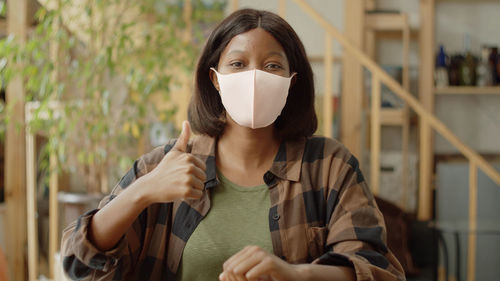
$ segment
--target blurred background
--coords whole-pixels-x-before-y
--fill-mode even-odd
[[[319,122],[318,134],[339,139],[356,155],[386,220],[389,246],[401,262],[409,280],[497,280],[500,275],[500,172],[500,18],[500,0],[112,0],[0,0],[0,253],[0,280],[64,280],[58,255],[62,230],[82,213],[95,207],[101,198],[111,190],[137,157],[177,136],[182,121],[186,119],[197,58],[210,32],[226,15],[239,8],[265,9],[279,14],[290,23],[304,43],[314,72],[316,85],[316,106]]]

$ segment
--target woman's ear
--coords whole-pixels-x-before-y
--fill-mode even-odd
[[[217,91],[220,91],[219,83],[218,82],[217,75],[214,69],[212,68],[209,69],[209,74],[210,80],[211,80],[214,87],[215,87]]]

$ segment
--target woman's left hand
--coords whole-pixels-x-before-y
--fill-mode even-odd
[[[292,265],[272,254],[267,252],[256,246],[248,246],[234,255],[225,262],[223,266],[223,271],[219,277],[220,281],[252,281],[256,280],[263,281],[284,281],[305,280],[303,274],[298,265]]]

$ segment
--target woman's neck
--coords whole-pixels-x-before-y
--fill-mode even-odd
[[[233,164],[241,165],[248,168],[254,168],[259,166],[270,159],[272,161],[279,147],[280,142],[274,132],[274,126],[269,126],[264,128],[252,129],[240,126],[236,124],[227,124],[223,134],[219,138],[217,148],[222,157],[229,156],[238,162]]]
[[[243,185],[251,185],[257,182],[261,184],[263,173],[269,169],[279,148],[280,142],[275,133],[273,125],[264,128],[252,129],[240,126],[232,121],[229,120],[222,135],[218,139],[216,152],[217,168],[227,177],[237,183]]]

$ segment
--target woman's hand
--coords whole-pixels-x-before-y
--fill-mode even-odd
[[[137,192],[142,192],[148,204],[167,202],[171,202],[178,199],[198,199],[202,196],[206,174],[205,175],[206,166],[204,162],[189,153],[186,152],[190,134],[190,127],[188,122],[184,121],[181,134],[173,147],[153,170],[139,179],[145,182]]]
[[[219,277],[220,281],[252,281],[256,280],[263,281],[283,281],[306,280],[304,273],[301,269],[300,265],[292,265],[272,254],[267,252],[256,246],[248,246],[234,255],[225,262],[223,266],[223,271]]]

